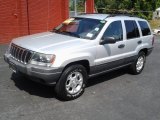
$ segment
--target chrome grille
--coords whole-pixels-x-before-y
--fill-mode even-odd
[[[12,43],[10,49],[10,53],[12,58],[22,63],[27,64],[31,58],[33,54],[33,52],[24,48],[18,46]]]

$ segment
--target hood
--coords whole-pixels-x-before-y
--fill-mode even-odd
[[[87,42],[88,40],[78,38],[70,36],[60,34],[49,32],[43,32],[45,33],[40,33],[26,36],[17,38],[12,41],[15,44],[24,48],[34,51],[43,53],[47,53],[51,52],[52,54],[52,51],[63,49],[72,48],[76,46],[80,46]]]

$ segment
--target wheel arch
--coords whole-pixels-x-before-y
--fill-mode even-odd
[[[85,60],[74,61],[67,64],[64,68],[62,72],[67,68],[72,65],[76,65],[77,64],[81,65],[85,67],[88,74],[90,73],[90,64],[88,60],[84,59]]]
[[[148,51],[148,49],[146,48],[144,48],[140,50],[139,53],[143,51],[147,57]]]

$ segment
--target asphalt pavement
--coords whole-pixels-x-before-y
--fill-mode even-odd
[[[146,65],[143,72],[139,75],[130,75],[127,71],[127,69],[122,69],[112,72],[93,78],[89,79],[89,82],[84,94],[79,98],[75,100],[65,102],[60,100],[56,98],[53,88],[35,83],[19,75],[15,75],[8,67],[8,66],[3,60],[3,55],[6,49],[7,49],[7,45],[0,45],[0,120],[160,120],[160,37],[156,37],[153,53],[147,58]]]

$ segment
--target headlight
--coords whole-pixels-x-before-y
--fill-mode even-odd
[[[55,55],[47,54],[38,53],[34,53],[34,54],[30,62],[32,64],[37,65],[50,67],[54,62],[55,58]]]

